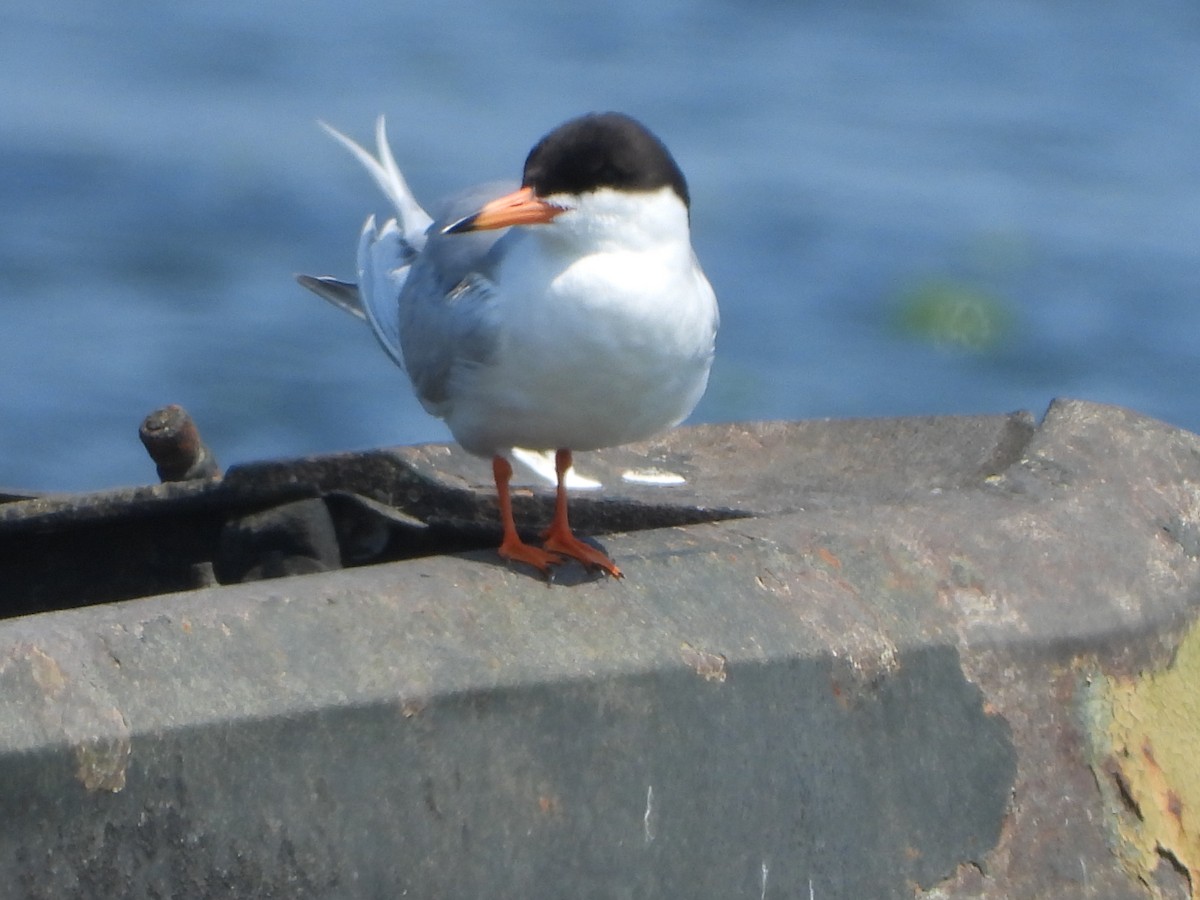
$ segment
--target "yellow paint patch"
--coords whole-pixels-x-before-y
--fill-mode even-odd
[[[1101,686],[1103,698],[1100,741],[1108,747],[1096,769],[1101,786],[1116,805],[1116,828],[1123,844],[1121,856],[1129,871],[1148,883],[1156,867],[1165,856],[1187,874],[1193,900],[1200,900],[1200,624],[1184,637],[1171,664],[1165,670],[1142,674],[1135,678],[1106,678]]]

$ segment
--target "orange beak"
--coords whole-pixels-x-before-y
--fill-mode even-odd
[[[545,224],[566,210],[536,197],[532,188],[524,187],[518,190],[488,202],[478,212],[457,221],[443,229],[443,234],[454,234],[482,230],[494,229],[517,225]]]

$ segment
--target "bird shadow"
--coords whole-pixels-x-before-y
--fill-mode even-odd
[[[453,554],[459,558],[467,559],[497,568],[502,568],[514,573],[543,583],[548,587],[572,587],[607,580],[611,577],[600,568],[588,567],[576,560],[567,560],[561,564],[553,567],[547,575],[529,564],[503,559],[494,548],[491,549],[474,549]],[[586,543],[604,552],[604,548],[591,539],[584,539]]]

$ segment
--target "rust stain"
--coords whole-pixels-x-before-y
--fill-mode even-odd
[[[840,571],[842,568],[842,564],[839,558],[831,551],[824,547],[818,547],[816,551],[818,556],[828,565],[835,569]]]
[[[830,682],[831,693],[835,700],[840,705],[845,706],[846,702],[841,684],[836,680],[831,677]]]

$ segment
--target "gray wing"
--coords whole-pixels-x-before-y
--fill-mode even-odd
[[[494,290],[494,272],[504,247],[524,236],[508,229],[443,236],[441,228],[478,210],[486,202],[517,188],[513,182],[494,182],[466,190],[440,203],[433,220],[418,204],[393,159],[381,116],[376,127],[377,156],[327,125],[323,127],[358,159],[394,206],[397,216],[378,227],[374,216],[368,218],[360,235],[357,259],[358,285],[325,276],[297,276],[298,282],[345,312],[367,320],[384,351],[410,375],[419,399],[432,414],[445,417],[451,397],[450,381],[455,371],[485,364],[493,353],[498,325],[491,300]]]
[[[396,163],[388,145],[384,118],[380,116],[376,123],[376,157],[348,137],[322,122],[322,127],[355,156],[394,206],[397,215],[378,229],[373,216],[368,218],[361,232],[358,250],[358,285],[325,276],[296,276],[299,283],[339,308],[368,322],[382,347],[397,364],[404,366],[400,345],[400,315],[397,301],[406,280],[409,269],[422,250],[431,219],[415,199]]]
[[[494,353],[498,325],[493,303],[496,267],[507,246],[524,236],[518,231],[504,230],[445,235],[440,232],[444,227],[478,210],[483,204],[516,188],[511,182],[495,182],[466,190],[442,203],[418,260],[412,264],[399,299],[401,345],[406,368],[421,401],[431,413],[445,417],[451,398],[451,380],[456,370],[485,365]]]
[[[496,182],[468,189],[442,202],[436,219],[419,238],[404,235],[395,219],[378,226],[374,216],[368,217],[361,231],[357,255],[357,285],[328,276],[297,275],[297,282],[340,309],[367,321],[386,353],[410,375],[419,396],[432,413],[445,400],[446,382],[454,366],[478,364],[488,358],[494,330],[488,302],[496,262],[504,244],[520,237],[504,229],[443,236],[443,227],[472,213],[488,201],[517,187],[510,182]]]
[[[397,365],[406,368],[401,346],[402,323],[399,309],[398,298],[406,283],[411,270],[411,247],[402,235],[395,219],[388,220],[381,228],[376,228],[374,216],[369,216],[361,233],[358,250],[358,288],[363,314],[379,343]]]

